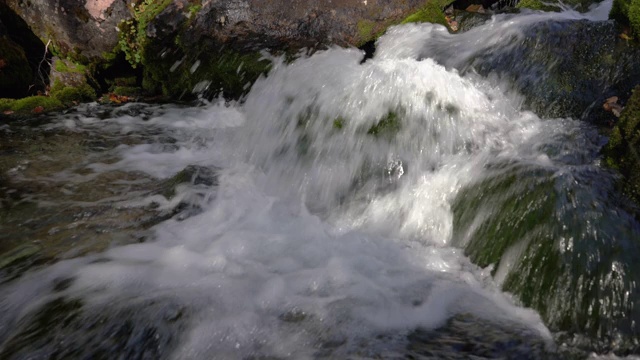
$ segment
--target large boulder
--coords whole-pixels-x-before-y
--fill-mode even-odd
[[[117,26],[124,19],[132,17],[125,0],[60,0],[56,1],[44,0],[6,0],[7,5],[29,24],[32,31],[46,44],[50,42],[50,45],[57,55],[64,57],[69,56],[77,56],[89,59],[94,58],[102,58],[104,54],[109,52],[118,44],[118,35]]]
[[[317,49],[336,44],[342,46],[359,46],[376,37],[390,25],[397,23],[429,5],[443,6],[443,0],[206,0],[57,0],[6,0],[7,5],[29,24],[32,30],[44,43],[48,43],[54,56],[87,66],[88,71],[98,72],[119,59],[124,59],[141,74],[142,84],[148,92],[160,92],[175,98],[196,90],[224,88],[226,95],[236,96],[244,92],[249,84],[268,69],[269,62],[260,60],[260,51],[265,49],[275,53],[294,53],[303,48]]]

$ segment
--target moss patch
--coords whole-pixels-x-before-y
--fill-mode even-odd
[[[37,96],[33,96],[15,100],[11,99],[0,99],[0,111],[12,111],[19,115],[30,114],[42,107],[38,112],[46,112],[60,110],[65,107],[63,103],[55,97]]]
[[[451,2],[447,0],[431,0],[426,3],[426,5],[418,11],[410,15],[401,22],[402,24],[420,22],[426,22],[444,25],[444,26],[448,26],[443,9],[447,5]]]
[[[93,88],[86,84],[82,84],[82,85],[74,87],[70,86],[64,87],[57,91],[52,91],[52,96],[57,99],[62,103],[67,106],[71,106],[78,103],[83,102],[87,102],[92,101],[96,99],[97,95]]]
[[[608,144],[605,148],[606,163],[620,170],[624,177],[624,191],[627,195],[638,203],[640,203],[640,99],[640,86],[637,86],[622,113],[618,123],[612,132]]]
[[[629,26],[635,38],[640,38],[640,0],[614,0],[610,14],[610,18],[615,20],[625,26]]]
[[[59,72],[66,73],[70,73],[85,74],[87,70],[86,66],[78,63],[74,63],[71,59],[67,59],[67,61],[55,61],[55,70]]]
[[[389,138],[395,136],[400,129],[401,128],[401,124],[399,116],[397,112],[390,111],[378,122],[368,130],[367,134],[377,137]]]
[[[147,44],[148,38],[146,32],[147,27],[151,21],[167,7],[171,2],[171,0],[145,0],[139,1],[132,4],[133,19],[125,20],[119,25],[120,33],[119,46],[121,51],[125,53],[126,58],[134,68],[143,62],[144,50]]]

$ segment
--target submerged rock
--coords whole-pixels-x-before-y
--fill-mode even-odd
[[[408,336],[409,343],[407,349],[409,358],[432,359],[467,359],[471,358],[486,359],[504,358],[509,359],[552,359],[559,358],[549,351],[547,342],[538,334],[517,324],[499,324],[480,319],[469,314],[458,314],[447,321],[446,325],[434,330],[417,329]]]

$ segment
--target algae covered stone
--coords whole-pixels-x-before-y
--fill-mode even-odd
[[[608,144],[605,149],[605,153],[607,157],[607,163],[617,168],[621,172],[624,177],[624,191],[627,195],[638,203],[640,203],[640,99],[640,86],[637,86],[622,112],[618,123],[613,130]]]

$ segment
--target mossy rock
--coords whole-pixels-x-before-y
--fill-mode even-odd
[[[401,22],[402,24],[411,23],[422,22],[426,22],[444,25],[444,26],[448,26],[445,15],[443,9],[452,1],[446,0],[429,0],[423,8],[416,12],[410,15]]]
[[[393,111],[390,111],[373,126],[368,130],[367,134],[372,135],[376,137],[386,138],[390,138],[396,135],[401,128],[401,124],[400,117],[398,113]]]
[[[610,14],[610,18],[615,20],[625,26],[629,26],[630,27],[634,37],[640,38],[640,0],[614,0]]]
[[[26,95],[27,91],[33,80],[33,75],[24,51],[19,45],[8,39],[0,36],[0,97],[18,97]]]
[[[215,95],[221,93],[230,98],[237,98],[247,93],[253,83],[262,75],[267,73],[271,67],[271,61],[262,58],[261,54],[257,52],[242,53],[231,50],[220,51],[216,54],[215,50],[210,52],[202,52],[207,55],[202,62],[197,55],[189,56],[180,51],[171,59],[157,57],[158,52],[151,47],[146,51],[143,84],[144,90],[153,93],[161,93],[166,96],[178,99],[192,97],[192,93],[202,89],[197,89],[196,85],[200,84],[205,80],[208,95]]]
[[[612,131],[609,141],[604,150],[606,158],[606,163],[618,169],[624,177],[624,192],[637,203],[640,204],[640,95],[640,84],[634,90],[632,95],[621,114],[619,121]]]
[[[547,168],[525,164],[517,165],[498,162],[489,166],[486,178],[462,190],[452,205],[454,220],[453,244],[464,248],[466,255],[481,268],[492,266],[496,279],[504,291],[514,294],[523,306],[533,308],[539,313],[550,330],[570,337],[577,334],[585,339],[587,348],[594,349],[609,346],[608,351],[627,351],[635,346],[633,342],[638,330],[640,304],[635,301],[639,293],[635,285],[640,278],[638,230],[632,226],[633,219],[598,190],[604,182],[601,178],[576,180],[576,173],[560,175]],[[615,338],[617,343],[613,344],[607,340]]]
[[[52,89],[52,96],[58,100],[63,104],[67,106],[71,106],[83,102],[87,102],[94,101],[97,97],[95,90],[87,84],[83,84],[79,86],[66,86],[59,90],[53,91]]]
[[[54,69],[59,72],[64,73],[69,73],[86,74],[87,68],[84,64],[76,63],[68,59],[64,60],[59,60],[55,61],[55,65]]]

